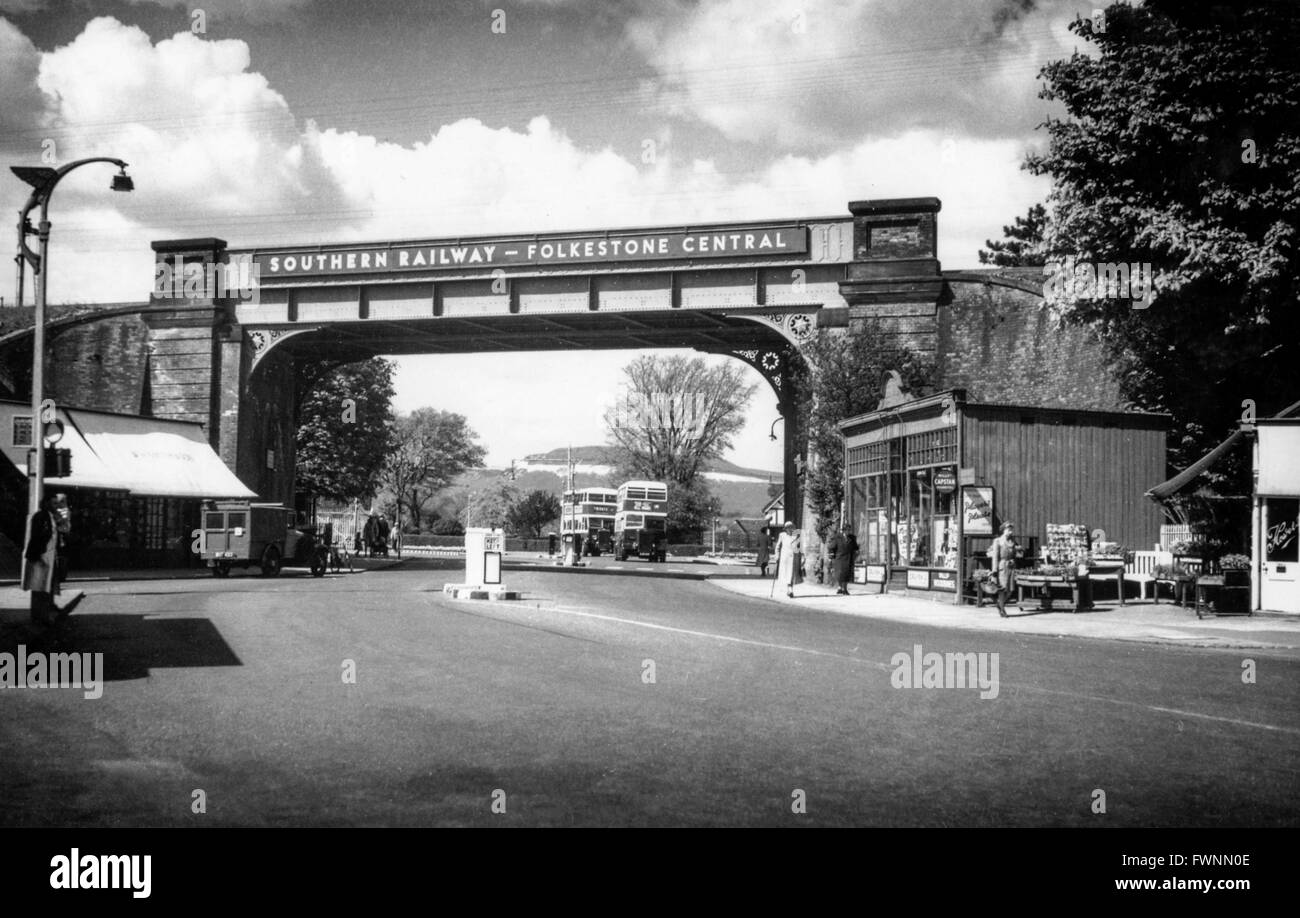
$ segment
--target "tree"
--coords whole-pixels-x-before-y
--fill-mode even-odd
[[[744,409],[758,387],[745,383],[742,367],[732,362],[710,367],[703,357],[668,356],[641,356],[624,367],[624,401],[605,413],[613,461],[626,478],[646,478],[681,485],[689,483],[714,459],[718,458],[732,445],[734,434],[744,426]]]
[[[380,484],[382,468],[393,445],[393,365],[381,357],[334,367],[324,364],[308,365],[299,376],[302,395],[298,410],[299,425],[296,436],[296,480],[299,488],[325,498],[343,501],[372,497]]]
[[[489,483],[477,490],[470,492],[463,512],[462,523],[467,529],[472,527],[485,528],[506,528],[510,509],[518,498],[518,491],[506,480],[497,480]]]
[[[1085,279],[1053,291],[1052,304],[1070,321],[1092,325],[1106,344],[1126,397],[1137,407],[1173,414],[1170,459],[1176,468],[1194,461],[1236,424],[1248,399],[1261,417],[1291,402],[1300,390],[1300,309],[1300,256],[1296,228],[1300,221],[1300,16],[1300,5],[1249,0],[1228,4],[1206,0],[1150,0],[1141,6],[1114,4],[1104,10],[1104,29],[1080,18],[1070,28],[1095,46],[1095,52],[1046,65],[1044,98],[1061,101],[1068,116],[1046,123],[1050,147],[1025,162],[1030,171],[1053,178],[1046,249],[1058,268]],[[1134,289],[1088,288],[1087,275],[1104,264],[1148,265],[1155,293],[1139,303]],[[1249,466],[1243,460],[1227,470],[1230,493],[1249,493]]]
[[[869,321],[847,334],[821,330],[805,350],[811,384],[800,387],[809,394],[805,402],[810,452],[814,458],[805,472],[805,487],[808,503],[817,516],[819,532],[824,532],[838,514],[844,497],[843,440],[837,424],[844,419],[875,410],[883,395],[888,372],[896,370],[906,391],[920,397],[931,384],[934,377],[934,362],[904,346],[878,322]]]
[[[426,505],[437,492],[448,486],[457,475],[480,464],[485,456],[485,451],[476,441],[477,437],[463,415],[424,407],[396,420],[395,443],[385,467],[385,484],[399,503],[410,522],[418,528],[421,524]]]
[[[1015,217],[1015,225],[1003,226],[1004,241],[986,240],[987,249],[981,249],[978,255],[980,263],[1006,267],[1025,266],[1043,266],[1046,262],[1044,236],[1048,214],[1042,203],[1031,206],[1024,217]]]
[[[712,527],[712,522],[722,511],[720,500],[712,495],[703,477],[684,483],[675,483],[670,485],[668,494],[667,539],[669,543],[692,543],[699,544],[703,542],[703,529]]]
[[[464,527],[457,519],[443,518],[435,521],[430,530],[434,535],[451,535],[453,536],[464,535]]]
[[[514,502],[509,508],[507,514],[507,523],[516,533],[534,538],[540,537],[543,530],[561,515],[561,502],[554,494],[544,490],[536,489]]]

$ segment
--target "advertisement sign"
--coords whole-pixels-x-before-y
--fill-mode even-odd
[[[930,589],[956,592],[956,572],[952,570],[931,570]]]
[[[1266,563],[1283,563],[1300,561],[1300,537],[1297,532],[1300,525],[1300,499],[1270,499],[1266,501],[1267,513],[1267,528],[1265,535],[1264,555]]]
[[[965,486],[962,490],[962,505],[964,534],[968,536],[973,535],[993,535],[993,513],[994,491],[993,486]]]
[[[886,565],[867,565],[865,569],[866,582],[873,584],[883,584],[886,580]]]
[[[666,501],[637,500],[628,500],[622,501],[622,509],[626,512],[659,513],[667,513],[668,505]]]
[[[907,587],[913,589],[929,589],[930,585],[930,571],[923,569],[909,569],[907,573]]]
[[[957,477],[955,471],[951,468],[941,468],[935,470],[933,480],[935,490],[940,493],[952,493],[957,488]]]

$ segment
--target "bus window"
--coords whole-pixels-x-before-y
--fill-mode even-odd
[[[645,521],[644,528],[648,531],[657,531],[661,532],[666,531],[666,519],[651,517]]]

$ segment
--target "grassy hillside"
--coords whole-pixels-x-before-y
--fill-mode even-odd
[[[721,502],[725,517],[757,517],[768,498],[766,482],[741,482],[709,481],[710,490]],[[447,515],[454,502],[456,491],[471,491],[502,480],[502,470],[485,469],[467,472],[461,475],[434,504],[440,515]],[[563,477],[559,474],[541,471],[519,472],[512,484],[523,493],[537,489],[560,495],[565,487]],[[612,485],[602,476],[578,474],[574,477],[579,487]]]

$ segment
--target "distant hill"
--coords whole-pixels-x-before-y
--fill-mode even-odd
[[[726,461],[716,463],[705,474],[711,493],[720,500],[725,518],[755,518],[767,502],[769,481],[780,483],[781,477],[778,473],[742,468]],[[567,471],[567,448],[527,457],[515,465],[513,485],[522,492],[542,490],[558,495],[565,491]],[[578,487],[602,486],[615,487],[620,482],[613,480],[611,467],[604,462],[604,447],[574,447],[575,482]],[[457,492],[475,490],[502,479],[510,471],[501,469],[478,469],[462,473],[431,507],[442,516],[450,514]]]
[[[725,459],[720,459],[709,463],[707,474],[744,477],[765,482],[769,480],[780,480],[783,474],[779,471],[757,469],[741,467]],[[608,447],[602,445],[573,447],[572,454],[575,465],[606,467]],[[519,467],[551,466],[556,464],[563,466],[568,461],[569,448],[563,447],[543,453],[534,454],[524,457]]]

